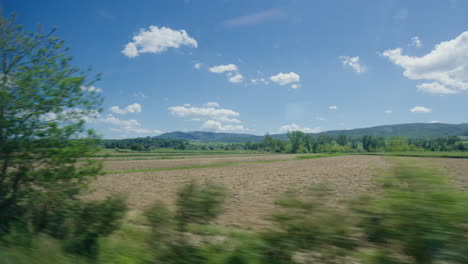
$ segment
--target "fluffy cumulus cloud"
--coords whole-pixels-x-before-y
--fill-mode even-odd
[[[432,110],[428,108],[421,106],[416,106],[409,110],[414,113],[428,113],[432,112]]]
[[[97,118],[92,121],[94,123],[99,123],[109,125],[113,127],[108,128],[112,131],[126,134],[127,135],[131,134],[148,135],[157,135],[162,133],[161,131],[144,128],[136,119],[122,120],[112,115],[111,113],[106,116],[102,116]]]
[[[220,107],[220,104],[217,102],[208,102],[204,105],[207,107]]]
[[[118,106],[113,106],[109,108],[109,112],[110,111],[117,114],[123,115],[131,113],[138,113],[142,111],[141,109],[141,105],[139,103],[135,103],[130,105],[129,105],[124,108],[123,109]]]
[[[298,125],[293,123],[293,124],[281,126],[278,130],[282,133],[284,133],[292,131],[301,131],[305,133],[317,133],[321,131],[321,129],[320,127],[310,128],[305,127],[301,127]]]
[[[195,107],[189,106],[191,107],[181,106],[174,106],[168,108],[171,114],[178,117],[194,119],[209,119],[223,122],[236,123],[240,123],[241,121],[235,118],[241,115],[238,112],[228,109],[208,107]]]
[[[364,73],[367,69],[365,66],[361,65],[359,56],[352,57],[348,56],[340,56],[339,58],[343,65],[352,69],[353,69],[356,74],[360,74]]]
[[[169,48],[178,48],[182,46],[196,47],[198,46],[197,41],[189,36],[185,30],[174,30],[166,27],[150,26],[148,30],[144,29],[140,29],[139,33],[133,37],[133,41],[128,43],[122,51],[125,56],[132,58],[144,53],[160,53],[165,51]]]
[[[411,40],[410,46],[418,47],[419,48],[423,46],[422,42],[418,36],[414,36],[416,37],[412,37]]]
[[[117,118],[110,114],[105,117],[101,117],[96,120],[99,123],[107,124],[117,126],[127,126],[138,127],[142,125],[135,119],[123,120]]]
[[[239,83],[243,82],[244,78],[240,73],[238,73],[234,75],[229,75],[228,77],[228,81],[232,83]]]
[[[301,87],[301,85],[299,84],[292,84],[291,87],[292,89],[296,89]]]
[[[109,129],[112,131],[127,134],[139,134],[154,135],[158,135],[163,133],[162,131],[158,130],[153,130],[141,127],[127,126],[121,126],[123,127],[111,128]]]
[[[81,86],[81,88],[80,86],[81,90],[89,92],[101,93],[102,91],[103,90],[94,86]]]
[[[222,132],[237,132],[246,131],[246,129],[243,125],[239,125],[223,124],[221,122],[213,120],[208,120],[203,123],[202,128],[206,130]]]
[[[281,85],[286,85],[288,84],[300,82],[300,76],[297,74],[293,72],[289,72],[291,73],[279,73],[276,75],[270,77],[270,80]]]
[[[215,73],[216,73],[235,72],[239,70],[237,65],[233,64],[229,64],[225,65],[221,65],[215,66],[209,68],[209,71]]]
[[[224,132],[228,131],[232,132],[239,131],[237,132],[247,131],[248,129],[241,125],[242,121],[237,118],[241,115],[237,112],[229,109],[218,108],[221,106],[216,102],[207,102],[203,107],[187,106],[177,106],[169,107],[168,109],[173,116],[184,118],[199,122],[203,122],[201,128],[207,130],[213,131]]]
[[[336,110],[339,108],[335,105],[331,105],[333,106],[329,106],[328,109],[331,110]]]
[[[202,64],[203,63],[195,63],[194,66],[194,68],[199,70],[200,68],[201,70]]]
[[[386,50],[381,54],[386,57],[393,63],[404,69],[403,75],[408,78],[414,80],[421,80],[426,82],[416,85],[420,91],[435,94],[445,94],[456,93],[461,91],[468,90],[468,31],[465,31],[456,38],[437,44],[431,52],[423,56],[419,57],[404,55],[401,48]]]
[[[418,91],[420,91],[435,94],[452,94],[456,93],[455,91],[448,88],[444,86],[437,82],[433,82],[431,83],[425,83],[419,84],[417,85]]]

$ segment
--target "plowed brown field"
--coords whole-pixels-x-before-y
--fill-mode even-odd
[[[225,206],[225,211],[216,222],[225,226],[238,225],[248,228],[256,228],[268,225],[265,217],[275,210],[274,201],[276,197],[289,189],[304,190],[308,187],[317,184],[325,184],[333,189],[333,199],[338,200],[349,198],[361,193],[372,192],[375,186],[373,179],[383,170],[387,169],[391,166],[388,158],[376,156],[342,156],[300,160],[292,159],[295,155],[276,155],[278,156],[238,157],[226,157],[202,159],[126,161],[110,161],[105,163],[106,170],[122,170],[131,169],[175,167],[205,164],[277,159],[281,160],[291,158],[290,161],[263,164],[257,163],[211,168],[115,174],[100,176],[92,185],[96,191],[92,194],[90,198],[101,199],[111,193],[120,192],[128,195],[129,206],[133,212],[137,213],[156,200],[161,200],[172,206],[174,201],[177,189],[192,180],[220,183],[227,187],[229,194]],[[460,187],[468,189],[468,159],[414,158],[401,157],[392,159],[406,159],[434,164],[449,172]]]

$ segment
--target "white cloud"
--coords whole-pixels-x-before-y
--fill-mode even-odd
[[[101,93],[103,90],[100,88],[98,88],[94,86],[81,86],[80,89],[84,91],[99,93]]]
[[[119,119],[111,115],[106,116],[108,117],[101,117],[96,120],[96,122],[101,123],[117,126],[141,126],[141,125],[138,121],[134,119],[124,120]]]
[[[321,121],[325,121],[328,119],[321,117],[317,117],[317,120]]]
[[[385,110],[384,113],[387,114],[392,114],[392,110]]]
[[[110,111],[117,114],[123,115],[131,113],[137,113],[141,112],[141,106],[139,103],[135,103],[130,105],[129,105],[122,109],[118,106],[113,106],[109,108],[109,112]]]
[[[334,105],[327,107],[331,110],[336,110],[339,108],[335,105]]]
[[[197,41],[189,36],[185,30],[174,30],[166,27],[150,26],[148,30],[144,29],[140,29],[140,32],[133,37],[133,41],[128,43],[122,51],[123,54],[128,57],[131,58],[135,57],[143,53],[160,53],[165,51],[169,48],[178,48],[183,45],[197,48],[196,47],[198,46]]]
[[[417,106],[409,110],[412,112],[417,113],[428,113],[432,112],[432,110],[428,108],[421,106]]]
[[[452,94],[457,93],[453,90],[449,89],[446,87],[437,82],[432,82],[434,83],[424,83],[417,85],[418,91],[420,91],[435,94]]]
[[[200,68],[201,70],[202,64],[203,63],[195,63],[194,66],[194,68],[199,70]]]
[[[214,73],[222,73],[227,72],[238,71],[239,70],[237,65],[233,64],[230,64],[226,65],[221,65],[210,67],[209,70],[210,71]]]
[[[197,118],[202,119],[210,119],[223,122],[236,123],[240,123],[240,120],[233,118],[241,115],[239,113],[229,109],[224,109],[209,107],[192,107],[178,106],[174,106],[168,108],[172,115],[179,117],[195,119]]]
[[[161,133],[161,131],[144,128],[137,120],[133,119],[126,120],[122,120],[113,116],[112,114],[108,114],[107,116],[94,119],[92,122],[105,124],[113,126],[113,127],[108,128],[112,131],[128,134],[139,134],[156,135]]]
[[[367,69],[366,67],[360,64],[360,60],[359,56],[352,57],[348,56],[340,56],[339,59],[341,60],[342,64],[353,69],[357,74],[361,74],[365,72]]]
[[[293,72],[289,72],[291,73],[279,73],[276,75],[270,77],[270,80],[281,85],[286,85],[291,83],[300,82],[300,76],[297,74]]]
[[[232,83],[238,83],[243,82],[244,78],[241,74],[237,73],[237,74],[232,76],[228,76],[228,81]]]
[[[202,128],[208,130],[223,132],[229,132],[244,131],[248,130],[242,125],[223,125],[221,122],[213,120],[208,120],[203,123]]]
[[[122,127],[114,128],[110,128],[111,131],[123,133],[127,133],[144,134],[151,134],[158,135],[162,133],[162,131],[158,130],[153,130],[141,127],[128,126],[124,126]]]
[[[268,83],[268,81],[264,78],[259,78],[257,79],[251,79],[251,83],[254,84],[263,84],[267,85]]]
[[[435,121],[430,121],[430,123],[442,123],[439,121],[433,120]]]
[[[175,106],[167,108],[173,116],[175,116],[189,119],[193,121],[203,122],[202,129],[214,131],[218,131],[222,132],[227,131],[247,131],[248,129],[241,125],[242,121],[236,118],[241,115],[237,112],[229,109],[215,108],[221,106],[216,102],[208,102],[202,107],[195,107]]]
[[[149,97],[147,96],[141,92],[139,91],[138,91],[134,93],[133,92],[133,96],[137,98],[144,99],[145,99]]]
[[[409,46],[413,46],[419,48],[423,46],[423,45],[421,41],[418,36],[413,37],[411,39],[411,44],[410,42]]]
[[[299,84],[292,84],[291,87],[292,89],[296,89],[301,87],[301,85]]]
[[[382,55],[389,58],[390,61],[404,69],[403,75],[408,78],[414,80],[425,80],[430,82],[418,85],[421,91],[446,94],[449,93],[455,93],[464,90],[468,90],[468,32],[467,30],[454,39],[437,44],[431,52],[421,57],[410,56],[402,54],[402,48],[383,51]]]
[[[301,127],[298,125],[293,123],[293,124],[281,126],[279,129],[280,132],[283,133],[295,131],[301,131],[305,133],[317,133],[321,131],[321,129],[320,127],[310,128],[305,127]]]
[[[220,107],[220,104],[217,102],[207,102],[205,105],[205,106],[210,107]]]

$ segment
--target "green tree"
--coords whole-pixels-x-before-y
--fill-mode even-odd
[[[0,167],[0,229],[6,231],[13,221],[21,219],[27,208],[24,207],[35,193],[47,193],[50,189],[59,190],[66,194],[66,198],[75,198],[86,184],[88,176],[96,175],[100,169],[100,164],[96,161],[80,159],[97,151],[97,138],[93,132],[85,129],[85,119],[98,112],[102,100],[91,85],[99,76],[90,76],[89,70],[83,71],[71,65],[71,57],[66,55],[67,49],[63,41],[53,36],[54,30],[46,34],[40,30],[36,33],[27,32],[20,26],[14,24],[14,18],[8,19],[0,16]],[[76,166],[79,160],[81,166]]]
[[[272,136],[271,135],[267,133],[264,138],[263,142],[265,147],[265,150],[270,151],[274,151],[275,149],[275,145],[276,145],[274,140]]]
[[[409,151],[410,149],[407,141],[405,138],[398,136],[392,136],[387,140],[386,151]]]
[[[291,143],[291,152],[293,153],[297,153],[303,144],[304,133],[300,131],[291,131],[293,132],[288,132],[288,134],[287,135]]]

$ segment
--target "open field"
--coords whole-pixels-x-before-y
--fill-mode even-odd
[[[357,193],[371,191],[373,186],[372,179],[375,175],[374,167],[384,168],[388,165],[383,158],[366,156],[340,156],[335,157],[299,160],[261,164],[244,164],[233,166],[214,168],[180,170],[114,174],[100,176],[92,185],[97,190],[91,197],[102,198],[113,192],[120,192],[128,194],[130,208],[139,212],[155,200],[159,199],[172,204],[174,200],[177,189],[192,180],[211,181],[224,184],[229,191],[225,212],[218,221],[221,225],[240,225],[246,227],[257,227],[265,224],[263,217],[269,214],[274,208],[274,198],[289,189],[303,189],[315,184],[325,184],[333,188],[335,199],[344,199]]]
[[[306,159],[296,159],[296,155],[276,155],[272,156],[224,157],[200,159],[164,160],[150,160],[106,161],[104,169],[124,172],[100,176],[91,186],[97,191],[90,196],[100,199],[113,192],[120,192],[128,195],[130,208],[136,214],[157,199],[173,204],[177,189],[192,180],[217,182],[225,185],[229,191],[225,213],[219,218],[218,223],[227,226],[238,225],[249,228],[263,227],[267,222],[263,219],[274,210],[274,199],[280,194],[290,189],[304,190],[309,186],[317,184],[324,184],[332,188],[335,201],[345,199],[366,192],[372,192],[376,175],[389,168],[390,164],[387,157],[363,155],[354,155]],[[451,173],[461,188],[468,188],[468,159],[417,158],[409,157],[393,157],[389,159],[411,159],[417,162],[427,162],[434,164]],[[220,164],[220,167],[171,170],[164,171],[126,172],[132,169],[153,169],[197,165],[202,164]],[[243,162],[254,162],[224,166],[230,162]],[[256,161],[278,161],[280,162],[256,163]]]
[[[290,160],[295,159],[297,155],[293,154],[281,154],[279,155],[265,155],[235,156],[230,155],[228,156],[222,155],[200,158],[201,157],[191,158],[193,157],[179,156],[184,159],[170,159],[148,160],[117,160],[119,161],[107,160],[104,163],[104,171],[116,172],[120,171],[152,169],[182,167],[210,165],[213,164],[226,164],[240,162],[268,161],[281,160]]]

